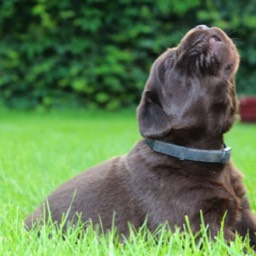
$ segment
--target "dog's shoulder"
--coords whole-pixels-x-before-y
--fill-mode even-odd
[[[242,174],[235,166],[230,160],[226,165],[226,166],[224,170],[225,174],[228,175],[230,183],[237,197],[241,198],[246,194],[246,190],[242,182],[243,176]]]

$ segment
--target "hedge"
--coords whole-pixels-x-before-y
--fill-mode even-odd
[[[8,107],[25,109],[61,107],[75,107],[102,108],[110,110],[137,105],[153,60],[168,47],[175,46],[187,30],[199,24],[221,27],[235,40],[240,51],[242,61],[238,77],[238,93],[243,94],[251,94],[256,93],[256,49],[255,45],[256,35],[256,18],[255,14],[256,0],[251,1],[229,1],[225,2],[218,0],[213,1],[193,0],[143,0],[139,1],[131,0],[89,0],[83,1],[61,0],[9,0],[0,2],[0,101]]]

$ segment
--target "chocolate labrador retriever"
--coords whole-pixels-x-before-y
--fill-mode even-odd
[[[215,27],[211,28],[201,25],[189,31],[176,48],[169,49],[165,52],[154,62],[139,105],[137,113],[140,130],[143,137],[127,155],[115,158],[82,173],[60,186],[56,191],[49,195],[45,202],[30,215],[26,221],[28,228],[41,222],[43,218],[49,219],[49,213],[53,221],[59,224],[64,214],[67,218],[67,223],[76,223],[79,217],[83,222],[90,220],[94,223],[102,223],[105,230],[110,229],[112,225],[114,216],[116,226],[119,232],[125,235],[129,234],[128,222],[138,229],[147,218],[147,226],[150,230],[154,230],[161,224],[167,222],[171,228],[184,227],[185,216],[188,216],[192,230],[196,232],[200,229],[200,211],[213,237],[218,233],[222,220],[225,215],[224,235],[227,240],[234,240],[236,231],[244,237],[248,232],[252,246],[256,245],[256,222],[245,195],[245,189],[242,183],[240,174],[229,160],[231,149],[224,144],[223,134],[229,130],[234,122],[237,109],[237,102],[235,88],[235,76],[239,63],[239,55],[231,39],[220,29]],[[46,203],[48,211],[43,210]]]

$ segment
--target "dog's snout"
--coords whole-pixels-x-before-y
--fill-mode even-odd
[[[205,25],[199,25],[195,27],[195,29],[200,30],[207,30],[210,28]]]

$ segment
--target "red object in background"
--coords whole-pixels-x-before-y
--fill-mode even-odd
[[[240,111],[241,121],[244,122],[256,122],[256,96],[247,96],[249,97],[244,97],[240,98]]]

